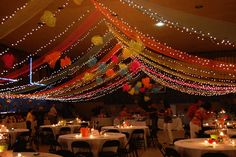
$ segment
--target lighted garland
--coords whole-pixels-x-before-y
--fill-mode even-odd
[[[98,47],[95,47],[89,51],[82,57],[72,64],[64,69],[59,70],[57,74],[56,73],[51,75],[52,76],[48,78],[44,78],[39,82],[48,86],[50,86],[50,84],[56,81],[62,77],[69,75],[67,74],[72,75],[81,68],[85,65],[87,64],[82,62],[85,62],[86,58],[91,57],[89,56],[96,54],[94,53],[100,52],[101,49],[113,38],[111,34],[106,33],[104,37],[105,41],[105,44]],[[19,90],[15,91],[17,90],[13,91],[11,89],[11,92],[16,93],[24,93],[41,87],[37,86],[33,86],[27,85],[25,86],[21,86]]]
[[[97,9],[111,22],[124,33],[128,36],[133,39],[139,37],[145,45],[147,47],[159,53],[161,53],[170,57],[187,62],[191,64],[196,64],[204,67],[208,67],[214,69],[231,72],[231,73],[235,73],[236,71],[235,64],[231,64],[202,58],[195,56],[190,55],[186,53],[176,50],[173,49],[169,47],[156,42],[153,38],[154,37],[147,37],[138,32],[133,30],[133,27],[132,29],[126,24],[118,19],[117,17],[111,16],[111,12],[108,11],[102,4],[97,2],[98,1],[91,0],[94,4]]]
[[[73,32],[60,44],[55,47],[52,51],[53,52],[57,51],[62,52],[68,48],[71,45],[81,36],[93,25],[100,19],[100,14],[99,14],[95,11],[87,17],[87,19]],[[23,74],[27,72],[28,70],[28,66],[24,66],[24,67],[17,71],[12,72],[11,74],[6,77],[10,78],[13,78],[14,76],[18,76]],[[33,64],[33,69],[43,64],[44,63],[43,61],[45,56],[40,57],[42,58],[35,60]],[[82,28],[84,29],[81,29]]]
[[[14,43],[11,44],[11,46],[15,46],[22,42],[26,40],[27,38],[28,37],[34,33],[32,32],[35,32],[42,28],[44,25],[42,24],[40,25],[39,25],[35,28],[31,29],[31,31],[25,34],[22,38],[18,40]],[[63,6],[64,9],[67,5],[68,6],[70,0],[66,0],[66,2],[62,5],[62,7],[60,7],[57,7],[59,8],[55,11],[54,15],[56,16],[60,11],[61,13],[61,9],[62,9]],[[0,55],[0,56],[4,54],[10,50],[10,48],[7,48],[1,52]],[[19,62],[21,63],[15,64],[15,65],[14,67],[20,64],[22,64],[28,60],[24,60],[24,61]]]
[[[157,63],[165,66],[176,71],[180,71],[184,73],[186,75],[190,75],[193,80],[194,79],[198,80],[198,82],[204,82],[208,81],[210,85],[212,83],[214,84],[227,85],[231,86],[235,84],[235,80],[233,80],[232,75],[227,76],[226,74],[217,73],[212,71],[210,71],[206,73],[201,72],[201,74],[198,73],[198,71],[202,71],[201,67],[198,67],[195,69],[190,73],[189,74],[190,70],[194,68],[195,67],[193,64],[191,68],[190,65],[180,61],[177,61],[168,57],[165,57],[165,56],[153,53],[152,52],[145,49],[143,52],[135,51],[133,51],[133,53],[137,53]],[[128,46],[129,46],[129,42],[123,38],[122,39],[121,35],[109,26],[110,31],[115,35],[117,39]],[[206,76],[211,78],[228,78],[231,80],[219,80],[219,81],[215,79],[213,81],[200,79],[202,76]],[[186,67],[191,69],[185,70]],[[180,64],[180,68],[178,65],[175,64]],[[190,78],[190,77],[186,76],[182,76],[185,77],[186,77]]]
[[[152,70],[145,66],[143,66],[144,69],[142,70],[145,70],[153,74],[154,75],[158,76],[156,77],[161,77],[161,78],[172,82],[176,84],[178,84],[192,88],[203,90],[210,91],[217,93],[219,92],[220,93],[228,91],[226,92],[228,93],[235,93],[236,89],[232,87],[228,87],[224,88],[224,87],[206,86],[201,86],[196,84],[192,84],[185,82],[173,79],[160,73],[158,73]]]
[[[212,41],[218,45],[222,44],[223,45],[229,45],[233,47],[235,47],[235,46],[234,42],[227,40],[223,39],[221,40],[217,39],[213,34],[212,36],[210,32],[206,33],[199,29],[193,27],[189,27],[191,28],[182,25],[178,22],[174,22],[167,19],[156,12],[155,12],[148,8],[146,8],[140,4],[139,4],[133,0],[120,0],[123,4],[127,4],[133,8],[135,8],[140,11],[144,14],[149,15],[150,18],[156,21],[161,21],[166,24],[164,25],[170,28],[173,28],[179,31],[184,32],[184,31],[190,34],[196,34],[199,36],[196,38],[203,40],[206,38],[207,38],[211,41]]]
[[[49,90],[43,92],[39,92],[35,94],[37,95],[41,95],[48,94],[50,92],[54,93],[60,90],[60,89],[69,87],[73,86],[74,83],[80,80],[85,73],[81,73],[81,74],[72,79],[72,80],[65,83],[57,87],[49,89]],[[120,49],[120,45],[116,45],[118,46],[115,46],[109,55],[115,54],[113,53],[115,53]],[[102,62],[110,58],[109,57],[108,55],[108,57],[104,57],[101,61]],[[87,72],[91,72],[89,71],[87,70]],[[94,68],[96,68],[95,66]],[[92,68],[91,70],[93,70]]]

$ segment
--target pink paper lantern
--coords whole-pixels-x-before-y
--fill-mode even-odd
[[[140,65],[138,61],[134,60],[130,65],[130,71],[135,72],[139,69]]]
[[[114,55],[114,57],[113,55],[111,59],[113,63],[118,63],[118,57]]]

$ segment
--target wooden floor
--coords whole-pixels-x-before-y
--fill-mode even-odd
[[[163,157],[159,150],[157,149],[159,148],[155,148],[151,147],[153,148],[148,148],[145,150],[140,150],[138,151],[139,157]],[[166,135],[163,131],[159,131],[158,134],[158,140],[162,143],[170,143],[168,139],[167,133]],[[182,131],[172,131],[174,138],[180,138],[184,136],[184,132]],[[47,145],[41,145],[39,149],[39,152],[48,152],[49,148],[49,146]]]

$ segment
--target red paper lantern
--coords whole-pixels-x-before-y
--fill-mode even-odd
[[[8,54],[4,54],[2,57],[2,60],[4,64],[5,67],[10,69],[11,68],[12,68],[15,62],[15,58],[13,54],[9,53],[6,53]]]
[[[131,87],[128,83],[125,83],[122,88],[124,92],[125,91],[129,91]]]

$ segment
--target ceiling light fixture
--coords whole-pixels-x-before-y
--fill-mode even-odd
[[[155,24],[155,25],[159,27],[161,27],[165,25],[165,23],[161,21],[160,21]]]

